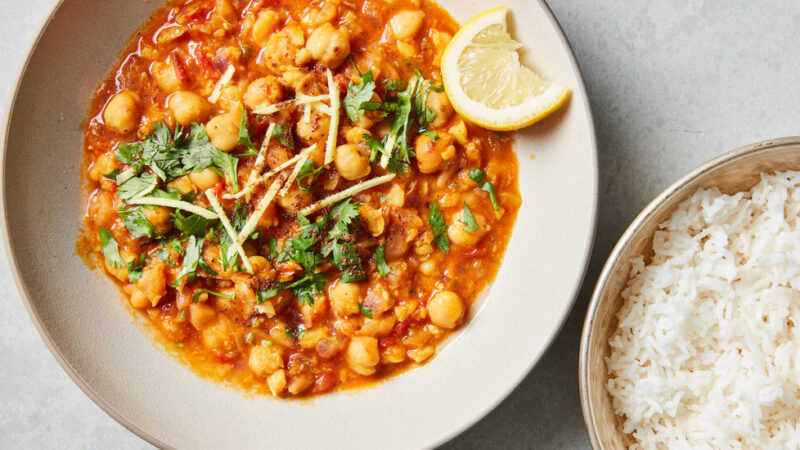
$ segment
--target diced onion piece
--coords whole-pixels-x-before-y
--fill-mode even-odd
[[[330,100],[329,112],[330,116],[330,124],[324,161],[325,166],[329,165],[334,159],[338,134],[339,116],[340,103],[338,86],[335,83],[330,69],[327,69],[326,73],[327,77]]]
[[[241,244],[239,243],[238,236],[232,226],[224,211],[214,193],[213,189],[207,189],[205,194],[211,206],[216,212],[225,230],[229,236],[240,257],[245,268],[249,273],[253,272],[252,267]]]
[[[255,114],[264,115],[269,115],[279,111],[287,109],[297,105],[313,103],[329,99],[329,95],[312,96],[308,96],[298,93],[296,98],[261,107],[251,111]]]
[[[210,220],[219,218],[219,216],[213,212],[207,210],[191,203],[179,200],[159,197],[139,197],[141,198],[130,199],[127,203],[131,204],[150,205],[168,207],[182,210],[196,214]]]
[[[247,240],[247,237],[256,229],[258,222],[274,198],[279,189],[283,183],[283,179],[280,177],[274,180],[265,194],[259,202],[256,208],[247,220],[238,237],[238,241],[240,244]]]
[[[120,185],[131,178],[135,175],[135,171],[133,167],[131,167],[121,172],[115,177],[115,181],[117,185]]]
[[[229,199],[236,199],[247,195],[246,199],[249,200],[249,195],[261,178],[260,173],[263,168],[265,161],[265,155],[273,132],[275,128],[275,123],[270,123],[266,133],[266,135],[259,152],[253,165],[253,168],[242,190],[235,194],[224,194],[222,198]]]
[[[308,159],[311,152],[316,148],[316,144],[313,145],[304,150],[297,156],[301,156],[300,157],[295,164],[295,166],[288,179],[280,191],[279,196],[282,197],[286,195],[288,191],[292,184],[299,174],[302,167]]]
[[[304,215],[309,215],[321,209],[358,193],[379,185],[390,181],[396,177],[395,173],[374,178],[364,181],[323,199],[299,211]]]
[[[221,77],[216,84],[211,94],[208,98],[208,101],[213,104],[217,102],[221,94],[222,88],[230,82],[235,71],[234,65],[229,64]]]

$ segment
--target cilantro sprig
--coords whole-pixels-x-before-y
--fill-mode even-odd
[[[109,230],[99,227],[98,232],[102,247],[102,252],[105,258],[106,264],[112,267],[121,267],[126,266],[120,255],[118,243],[116,241]]]
[[[371,70],[361,75],[361,82],[357,85],[350,81],[347,89],[347,93],[342,104],[349,119],[354,123],[358,121],[364,111],[377,109],[380,104],[372,101],[372,97],[376,86],[372,72]]]
[[[468,173],[469,177],[479,185],[481,189],[485,191],[489,194],[492,205],[495,211],[499,210],[499,205],[493,183],[490,181],[485,181],[486,177],[487,177],[486,173],[479,169],[473,168]]]
[[[463,220],[464,228],[463,226],[464,231],[471,232],[475,231],[478,226],[476,221],[473,215],[465,201],[463,207]]]
[[[192,123],[187,134],[179,125],[171,132],[165,122],[159,122],[154,125],[153,133],[141,141],[121,144],[115,153],[116,159],[125,164],[131,165],[138,176],[148,167],[161,181],[166,182],[193,171],[197,172],[209,167],[214,166],[228,173],[234,193],[238,191],[237,171],[238,161],[237,156],[221,151],[211,143],[203,124]],[[126,189],[126,195],[132,196],[146,187],[141,179]],[[121,188],[137,178],[132,178],[121,185]],[[245,117],[245,125],[242,129],[247,130]],[[249,143],[249,134],[246,139]]]
[[[436,244],[443,252],[448,253],[450,249],[449,244],[449,239],[447,233],[447,226],[437,203],[433,202],[430,206],[428,220],[434,235],[433,239]]]

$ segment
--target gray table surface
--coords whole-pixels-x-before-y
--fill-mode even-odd
[[[522,383],[496,410],[444,448],[589,448],[581,414],[577,382],[577,356],[584,315],[595,280],[611,248],[635,215],[667,185],[700,163],[727,150],[764,139],[800,134],[800,80],[797,70],[800,53],[800,2],[789,0],[744,1],[632,0],[623,1],[549,0],[573,47],[587,83],[597,130],[600,170],[600,209],[596,243],[586,280],[566,325],[547,354]],[[67,377],[44,346],[26,314],[10,274],[6,257],[0,257],[0,448],[146,448],[150,447],[103,413]],[[25,56],[55,0],[1,1],[5,17],[0,31],[0,105],[8,104]],[[5,123],[8,110],[0,110],[0,123]]]

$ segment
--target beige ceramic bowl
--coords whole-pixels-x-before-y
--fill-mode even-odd
[[[630,225],[613,250],[599,278],[586,316],[580,350],[579,379],[583,413],[592,446],[596,449],[610,449],[627,448],[634,440],[621,432],[621,424],[613,411],[611,397],[605,388],[607,373],[605,358],[611,353],[607,342],[617,325],[616,315],[622,305],[621,292],[627,283],[631,259],[644,254],[646,260],[652,250],[652,237],[659,224],[665,221],[679,204],[701,188],[717,187],[724,193],[733,193],[750,189],[760,181],[760,173],[800,169],[800,137],[792,137],[760,142],[728,152],[703,164],[674,183],[649,204]]]
[[[504,263],[494,284],[474,310],[469,324],[443,347],[431,362],[368,389],[333,393],[302,402],[265,397],[248,398],[235,390],[200,379],[176,361],[136,326],[113,284],[97,271],[89,271],[75,254],[74,245],[82,213],[79,180],[82,135],[81,128],[94,89],[113,66],[125,42],[162,2],[153,0],[64,0],[42,33],[22,77],[10,116],[3,158],[2,194],[4,227],[14,275],[33,322],[61,366],[94,402],[127,428],[160,448],[415,448],[433,446],[451,438],[490,411],[521,381],[550,344],[570,309],[584,273],[593,238],[596,217],[597,181],[595,140],[588,103],[579,70],[567,42],[543,0],[447,0],[440,3],[461,22],[486,9],[504,4],[510,7],[513,32],[525,45],[524,60],[544,76],[571,88],[571,100],[553,116],[516,135],[523,203]]]

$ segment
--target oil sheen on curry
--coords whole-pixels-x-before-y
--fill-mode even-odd
[[[474,300],[496,274],[520,204],[517,160],[508,137],[472,126],[454,112],[443,89],[439,66],[441,54],[459,25],[433,2],[376,0],[280,1],[193,0],[167,3],[139,30],[93,99],[85,132],[86,212],[80,245],[122,289],[128,303],[154,325],[168,349],[198,374],[253,392],[282,397],[308,396],[369,383],[431,360],[444,339],[464,324]]]

